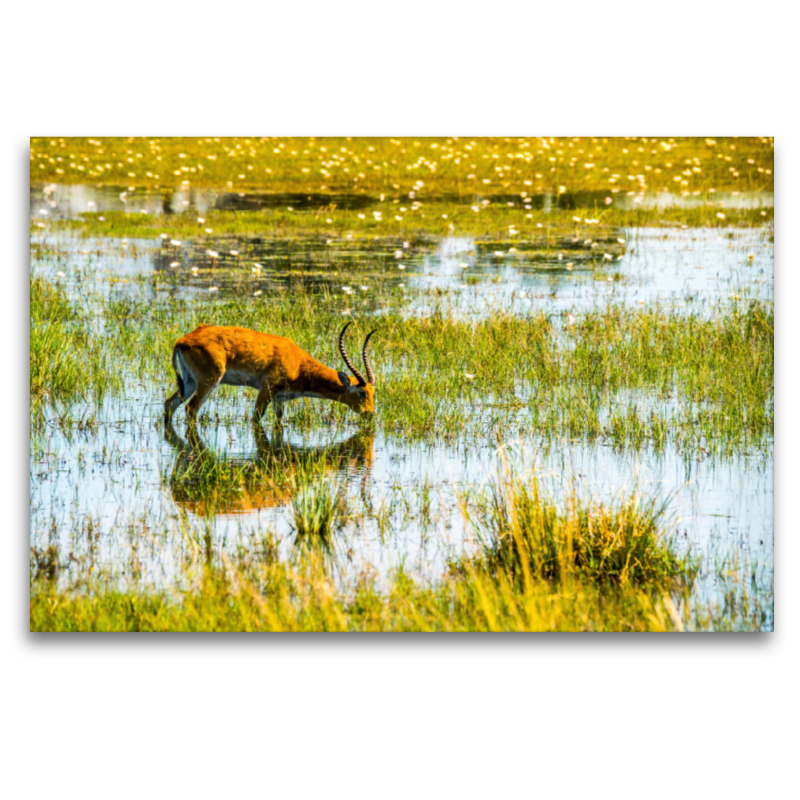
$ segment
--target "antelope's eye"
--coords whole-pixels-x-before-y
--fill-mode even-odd
[[[367,394],[365,390],[359,390],[359,396],[361,399],[365,399],[367,396]]]

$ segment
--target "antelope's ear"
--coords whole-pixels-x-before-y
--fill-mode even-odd
[[[352,385],[349,376],[345,373],[341,371],[337,373],[340,381],[344,387],[348,388]]]

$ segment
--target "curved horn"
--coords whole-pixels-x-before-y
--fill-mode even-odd
[[[375,333],[377,329],[375,329],[369,333],[365,339],[362,351],[362,358],[366,371],[369,383],[374,387],[376,382],[374,373],[372,369],[371,365],[367,356],[367,346],[371,336]]]
[[[344,335],[351,323],[349,321],[342,330],[339,336],[338,345],[339,351],[346,365],[357,379],[359,386],[364,386],[367,382],[363,375],[354,365],[346,353],[343,342]]]

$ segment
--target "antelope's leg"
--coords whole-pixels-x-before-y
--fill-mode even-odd
[[[176,390],[174,394],[169,397],[164,403],[165,417],[166,420],[170,420],[175,410],[181,405],[183,401],[180,395],[180,392]]]
[[[277,392],[273,389],[271,385],[265,381],[257,396],[253,419],[257,422],[261,420],[268,404],[273,401],[274,397]],[[282,416],[282,408],[279,412],[280,403],[274,401],[276,411],[276,415],[279,420]]]
[[[211,393],[218,385],[222,376],[209,379],[200,382],[195,392],[187,405],[187,419],[192,425],[196,422],[198,412],[202,405]]]

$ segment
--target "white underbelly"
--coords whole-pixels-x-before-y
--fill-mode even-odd
[[[224,385],[239,386],[245,386],[260,390],[262,383],[262,379],[258,376],[243,370],[227,369],[220,382]]]
[[[304,398],[312,398],[325,399],[320,395],[313,392],[303,392],[281,391],[274,396],[274,400],[280,403],[288,402],[289,401]]]

